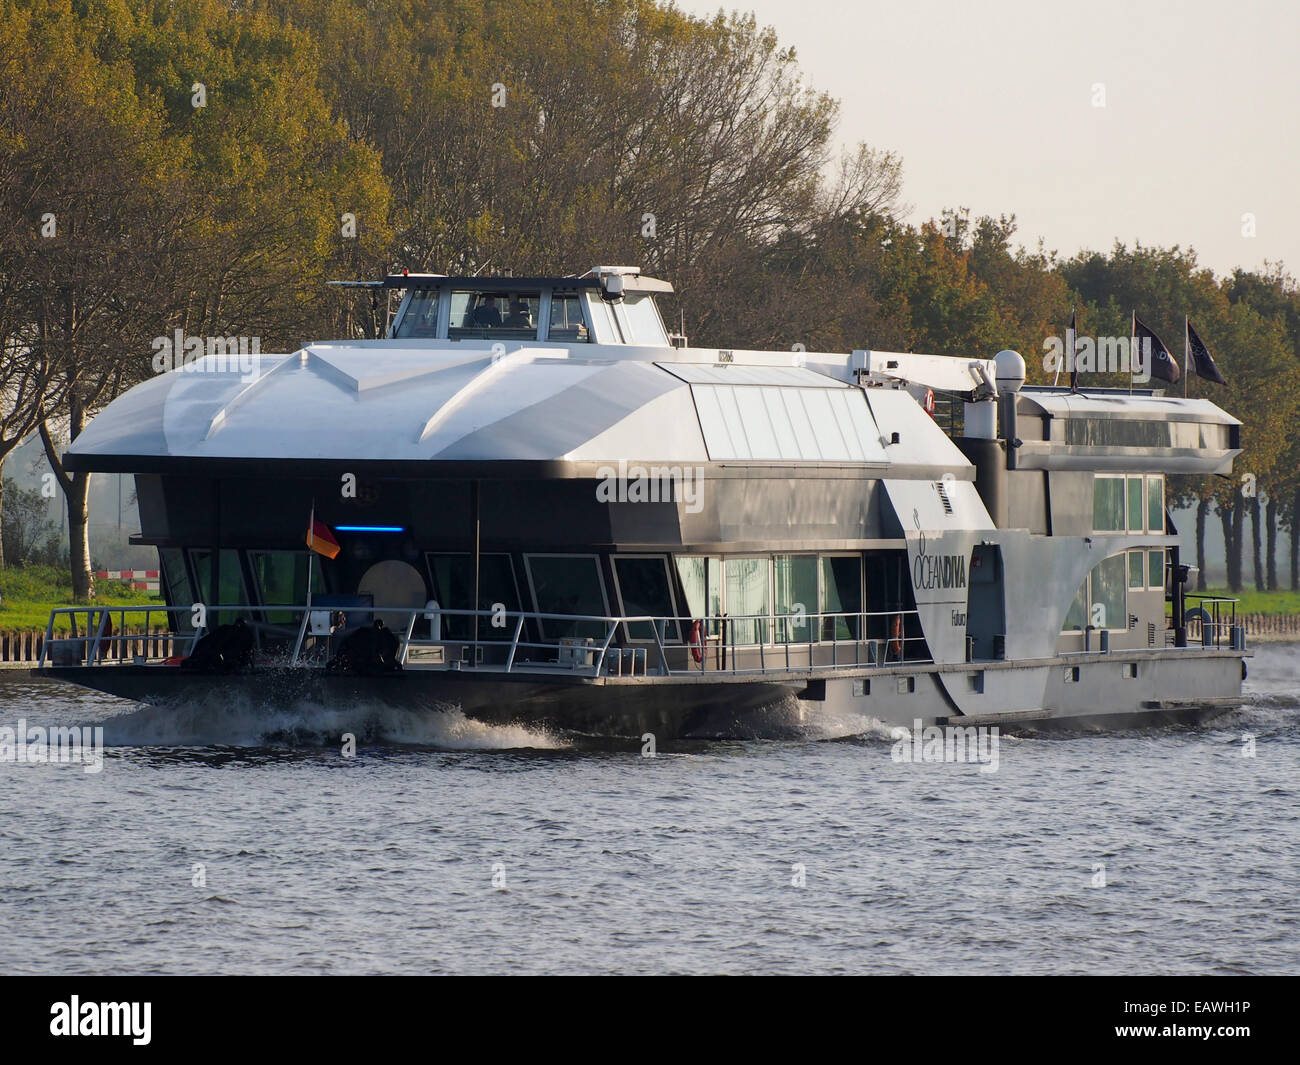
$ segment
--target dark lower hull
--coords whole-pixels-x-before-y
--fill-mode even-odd
[[[996,725],[1004,731],[1053,723],[1102,728],[1193,719],[1240,706],[1244,664],[1241,654],[1152,652],[1136,668],[1122,656],[1075,656],[1065,668],[1058,661],[900,666],[826,676],[705,674],[622,678],[550,673],[412,669],[378,676],[331,675],[317,669],[264,666],[243,674],[209,675],[150,665],[48,667],[32,671],[38,676],[69,682],[144,704],[181,704],[194,699],[228,699],[263,708],[381,706],[431,712],[459,709],[467,717],[492,725],[513,725],[601,737],[638,738],[651,732],[659,742],[690,738],[848,734],[878,721],[889,725],[936,724]]]

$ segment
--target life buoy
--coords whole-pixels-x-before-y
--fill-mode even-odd
[[[935,396],[932,389],[927,388],[923,402],[923,407],[927,414],[933,418],[935,416],[936,406]]]
[[[902,644],[901,640],[902,626],[902,619],[901,615],[895,615],[891,621],[890,632],[890,640],[889,649],[891,654],[900,659],[902,655]]]
[[[703,626],[701,620],[695,619],[691,627],[689,637],[689,641],[692,657],[697,664],[702,663],[704,658],[703,647]]]

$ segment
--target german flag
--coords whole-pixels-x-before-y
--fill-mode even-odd
[[[306,535],[305,541],[309,549],[331,560],[339,554],[341,549],[331,529],[323,523],[315,519],[313,510]]]

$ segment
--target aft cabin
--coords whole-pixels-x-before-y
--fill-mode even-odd
[[[1168,505],[1167,477],[1179,473],[1227,474],[1241,448],[1241,423],[1207,400],[1164,395],[1152,390],[1087,389],[1076,394],[1065,389],[1027,386],[997,398],[997,431],[986,438],[958,437],[953,440],[976,467],[978,488],[999,528],[1022,528],[1040,535],[1082,537],[1097,563],[1075,590],[1057,647],[1062,652],[1147,648],[1176,643],[1184,626],[1182,596],[1186,569],[1179,556],[1179,541]],[[1069,595],[1071,588],[1054,588],[1044,594]]]

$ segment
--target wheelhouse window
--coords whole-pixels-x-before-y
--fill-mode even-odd
[[[611,305],[596,294],[588,296],[587,307],[591,318],[594,334],[594,341],[599,344],[624,344],[624,338]]]
[[[313,595],[325,593],[326,588],[321,567],[310,563],[309,552],[269,551],[251,551],[248,556],[260,604],[292,606],[305,604],[307,597],[307,576],[310,569]],[[301,615],[295,610],[266,610],[264,619],[271,624],[292,625]]]
[[[506,612],[505,625],[494,625],[491,618],[479,617],[478,636],[479,641],[508,641],[513,639],[516,619],[507,615],[520,609],[517,586],[510,555],[502,553],[485,553],[480,555],[478,611],[495,611],[499,618],[502,606]],[[443,610],[472,610],[474,576],[472,555],[465,553],[430,553],[426,558],[435,600]],[[441,637],[446,640],[468,640],[473,638],[473,617],[466,615],[443,615],[441,619]]]
[[[439,294],[437,289],[413,291],[393,335],[398,338],[432,338],[436,336],[438,328]]]
[[[555,292],[552,296],[547,340],[574,343],[585,343],[590,341],[590,334],[583,317],[581,301],[577,293],[569,293]]]
[[[1086,627],[1119,631],[1127,630],[1127,596],[1129,573],[1129,553],[1125,552],[1106,558],[1096,565],[1082,583],[1068,612],[1062,632],[1079,631]]]
[[[537,612],[547,614],[584,615],[599,617],[608,616],[604,586],[596,555],[526,555],[525,560],[530,585]],[[541,622],[543,638],[584,637],[603,639],[609,626],[599,621],[571,621],[548,619]]]
[[[538,334],[537,317],[540,306],[540,293],[536,291],[453,290],[450,297],[450,322],[448,335],[450,339],[536,339]]]
[[[615,577],[622,606],[620,611],[626,616],[646,616],[671,619],[667,622],[664,638],[669,641],[680,641],[680,632],[671,590],[667,560],[664,556],[616,556],[613,560]],[[627,625],[629,640],[653,641],[655,637],[652,622],[638,622]]]
[[[651,346],[668,346],[668,341],[666,331],[659,313],[653,295],[643,294],[630,294],[616,306],[621,319],[625,342],[631,344]]]

